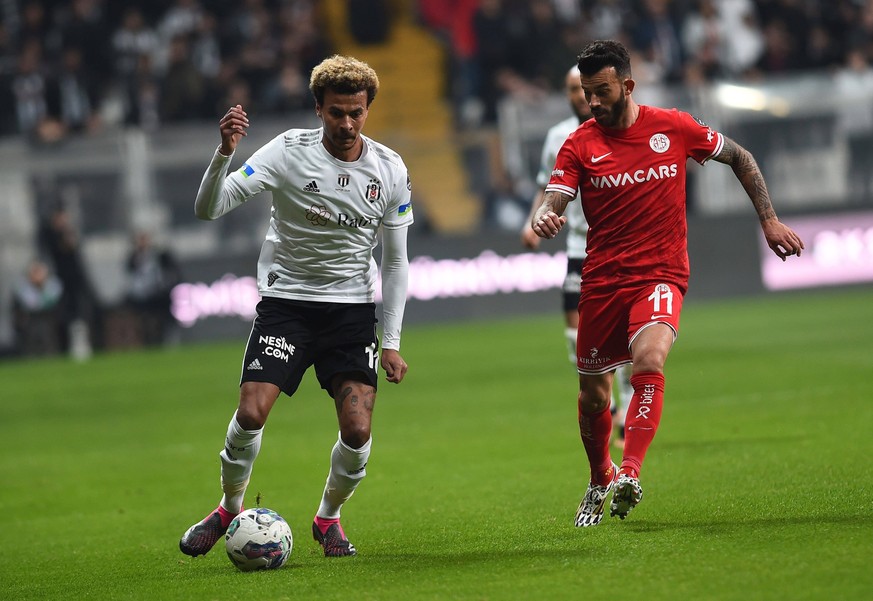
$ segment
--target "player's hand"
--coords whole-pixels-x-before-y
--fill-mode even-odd
[[[535,234],[541,238],[551,239],[557,235],[567,220],[565,216],[559,216],[552,211],[547,211],[540,216],[533,222],[532,227]]]
[[[403,359],[397,350],[391,349],[382,349],[380,363],[386,374],[386,380],[393,383],[400,383],[403,379],[408,369],[408,365]]]
[[[764,235],[768,245],[774,253],[784,261],[788,256],[795,255],[799,257],[805,247],[803,242],[797,234],[790,228],[774,217],[766,220],[761,223]]]
[[[221,119],[219,124],[222,142],[219,151],[222,155],[227,156],[233,154],[241,137],[247,135],[246,129],[249,125],[247,114],[243,109],[241,105],[237,105],[228,109],[226,113]]]
[[[540,238],[527,223],[526,223],[521,232],[521,242],[524,247],[530,250],[538,250],[540,243]]]

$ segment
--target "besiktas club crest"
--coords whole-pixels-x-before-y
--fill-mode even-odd
[[[369,202],[374,203],[378,201],[381,197],[381,183],[376,179],[370,179],[369,183],[366,188],[366,198]]]

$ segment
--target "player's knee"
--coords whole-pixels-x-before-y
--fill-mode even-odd
[[[644,373],[650,373],[654,372],[659,373],[663,372],[664,365],[667,357],[667,352],[651,351],[643,354],[639,357],[635,356],[633,366],[633,374]]]
[[[578,404],[580,412],[586,414],[598,413],[606,409],[609,403],[610,397],[608,389],[601,386],[588,386],[581,389],[578,396]]]
[[[358,449],[364,446],[370,438],[371,434],[370,424],[353,423],[341,426],[341,437],[343,442],[349,447],[353,449]]]
[[[269,412],[269,404],[261,402],[255,395],[241,395],[240,402],[236,415],[236,419],[242,429],[249,430],[256,430],[262,428],[266,423]]]
[[[260,429],[265,425],[267,417],[266,412],[260,410],[254,406],[249,406],[241,404],[237,411],[236,419],[241,428],[245,430],[256,430]]]

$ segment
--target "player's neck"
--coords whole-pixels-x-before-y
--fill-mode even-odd
[[[639,117],[640,111],[640,106],[631,98],[629,98],[627,107],[616,129],[628,129],[636,122]]]
[[[330,155],[339,160],[345,162],[353,162],[359,159],[363,152],[363,139],[359,136],[351,147],[347,149],[337,148],[326,136],[321,139],[323,145]]]

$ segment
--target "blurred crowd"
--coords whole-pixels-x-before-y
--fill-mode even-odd
[[[13,287],[12,302],[13,348],[6,351],[21,356],[44,356],[65,353],[79,360],[87,359],[95,348],[120,348],[169,345],[178,342],[178,328],[171,312],[171,292],[174,286],[182,281],[181,267],[173,254],[155,242],[148,231],[132,232],[129,252],[123,258],[124,296],[110,307],[101,302],[95,289],[82,251],[81,238],[74,214],[63,202],[56,202],[40,221],[37,239],[37,253]]]
[[[307,77],[312,67],[333,51],[318,0],[144,0],[132,3],[103,0],[0,0],[0,135],[22,134],[47,143],[77,131],[93,131],[108,125],[126,124],[146,127],[192,119],[212,119],[231,104],[241,103],[260,114],[310,108]],[[447,49],[447,97],[451,99],[461,126],[493,124],[499,100],[508,94],[535,99],[559,89],[568,62],[589,39],[620,38],[634,52],[635,77],[642,82],[692,85],[720,79],[751,80],[798,71],[845,68],[868,72],[873,58],[873,0],[412,0],[417,20],[443,41]],[[371,31],[382,32],[368,42],[377,43],[390,28],[391,8],[400,0],[348,0],[351,34],[364,19]],[[372,20],[388,20],[380,29]]]
[[[590,39],[620,39],[631,50],[635,79],[647,84],[681,84],[692,86],[718,80],[754,80],[802,71],[848,69],[869,74],[873,55],[873,0],[419,0],[421,17],[450,47],[453,97],[463,123],[493,122],[498,101],[507,94],[535,99],[548,91],[559,89],[568,62]]]
[[[153,0],[133,2],[111,2],[107,0],[7,0],[0,2],[0,135],[22,134],[40,142],[54,142],[74,132],[94,131],[106,126],[123,124],[154,128],[157,124],[216,117],[231,104],[240,103],[262,112],[294,110],[311,106],[307,77],[312,67],[331,51],[319,22],[315,0]]]

